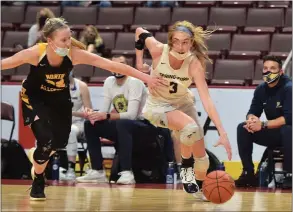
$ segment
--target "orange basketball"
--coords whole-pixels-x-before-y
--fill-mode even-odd
[[[203,192],[206,198],[213,203],[217,204],[221,204],[226,202],[231,199],[234,194],[235,187],[235,183],[233,179],[224,171],[217,170],[209,173],[204,180],[202,188],[203,188]]]

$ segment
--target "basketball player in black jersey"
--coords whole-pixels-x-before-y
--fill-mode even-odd
[[[12,56],[1,61],[2,70],[14,68],[23,64],[27,63],[31,64],[31,69],[27,79],[23,81],[21,95],[24,124],[30,126],[37,140],[37,146],[30,151],[29,157],[33,165],[32,172],[33,182],[30,194],[31,200],[46,200],[44,190],[45,184],[44,175],[44,171],[50,157],[57,149],[66,147],[71,129],[72,111],[72,106],[69,88],[69,75],[74,65],[81,64],[86,64],[98,67],[114,72],[135,77],[147,83],[149,87],[163,86],[163,81],[158,78],[153,78],[135,69],[121,63],[113,62],[86,51],[84,45],[71,37],[71,31],[64,19],[60,18],[47,19],[43,30],[43,34],[48,43],[40,43],[30,48],[21,51]]]

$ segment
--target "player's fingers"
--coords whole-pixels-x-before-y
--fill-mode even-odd
[[[220,140],[215,144],[212,146],[217,147],[221,144]]]
[[[150,94],[154,95],[154,92],[152,88],[150,86],[149,89]]]
[[[228,159],[231,160],[232,156],[232,150],[230,144],[231,143],[229,143],[225,145],[225,148],[228,155]]]

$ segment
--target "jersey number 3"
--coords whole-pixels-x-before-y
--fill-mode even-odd
[[[171,89],[169,91],[170,94],[175,93],[177,93],[178,85],[178,84],[174,82],[170,82]]]

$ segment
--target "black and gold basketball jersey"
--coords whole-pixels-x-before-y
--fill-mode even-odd
[[[22,100],[29,109],[32,109],[31,104],[32,101],[44,102],[45,104],[49,104],[53,101],[57,102],[62,101],[66,102],[70,99],[69,82],[69,75],[73,67],[71,59],[69,56],[65,56],[60,66],[58,67],[54,67],[49,64],[46,53],[47,43],[39,43],[39,62],[37,66],[31,65],[30,72],[27,77],[22,84],[22,90],[21,94]]]

